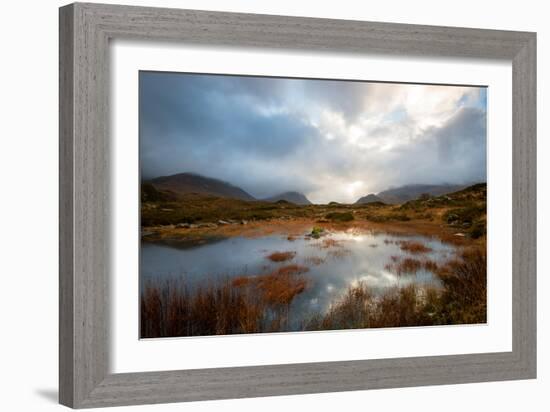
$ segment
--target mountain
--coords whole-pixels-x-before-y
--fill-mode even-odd
[[[400,204],[417,198],[424,194],[428,194],[434,196],[438,196],[457,191],[467,187],[467,185],[436,185],[415,184],[394,188],[380,192],[376,195],[385,203],[394,204]]]
[[[306,196],[301,193],[297,192],[289,191],[291,192],[286,192],[267,198],[261,200],[269,202],[285,201],[299,205],[308,205],[312,204],[307,198]]]
[[[143,182],[141,185],[140,195],[141,193],[141,202],[172,201],[177,200],[178,196],[174,193],[169,191],[159,190],[152,185],[151,183],[147,182]]]
[[[357,204],[366,204],[379,202],[384,203],[384,202],[381,198],[374,194],[371,194],[367,195],[360,198],[354,203]]]
[[[222,197],[239,199],[244,200],[256,200],[252,196],[242,189],[221,180],[206,177],[192,173],[182,173],[174,175],[158,177],[149,181],[157,190],[169,191],[178,194],[195,193],[212,195]]]

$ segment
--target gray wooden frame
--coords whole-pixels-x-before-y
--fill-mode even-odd
[[[62,404],[76,408],[297,394],[381,388],[536,378],[536,37],[534,33],[261,15],[76,3],[60,8],[60,346],[59,396]],[[409,54],[439,57],[492,58],[511,61],[513,66],[513,347],[512,352],[423,357],[157,372],[109,374],[108,327],[108,197],[109,153],[108,118],[109,40],[114,38],[174,41],[204,45],[224,45],[360,53]]]

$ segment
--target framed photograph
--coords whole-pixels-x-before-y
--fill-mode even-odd
[[[535,378],[536,372],[536,37],[535,33],[76,3],[60,8],[60,403],[75,408],[265,396]]]

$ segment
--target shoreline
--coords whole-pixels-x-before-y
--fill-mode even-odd
[[[311,232],[313,227],[321,227],[326,230],[335,231],[347,231],[352,230],[358,233],[385,233],[397,236],[421,236],[434,237],[445,243],[449,243],[458,246],[476,245],[479,241],[468,237],[456,227],[451,227],[435,220],[414,220],[402,222],[385,222],[381,223],[364,220],[356,220],[348,222],[331,222],[319,221],[313,218],[296,218],[294,219],[273,219],[247,222],[246,224],[236,223],[217,224],[207,223],[200,227],[193,227],[189,228],[172,225],[142,227],[141,242],[146,243],[166,243],[185,246],[196,246],[233,237],[255,238],[274,235],[293,237],[301,237]]]

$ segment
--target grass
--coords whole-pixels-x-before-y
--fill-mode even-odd
[[[414,284],[403,287],[394,287],[377,297],[363,281],[349,287],[343,296],[332,304],[326,314],[314,314],[303,326],[307,330],[346,329],[465,324],[486,323],[486,255],[485,248],[475,247],[465,251],[457,258],[452,260],[442,267],[432,266],[443,285],[440,289],[432,287],[420,287]],[[409,271],[425,264],[416,259],[411,259],[406,265],[410,265]]]
[[[332,304],[327,313],[321,316],[314,316],[305,323],[305,330],[324,330],[370,328],[416,326],[432,325],[432,317],[425,309],[428,304],[433,304],[436,294],[432,289],[423,291],[413,284],[402,288],[393,288],[377,297],[364,282],[349,288],[341,298]]]
[[[322,221],[325,227],[313,226],[307,238],[319,239],[331,229],[354,228],[371,228],[396,235],[420,233],[460,245],[464,251],[444,264],[439,263],[422,256],[431,249],[419,242],[386,239],[384,243],[394,243],[413,256],[392,256],[385,268],[399,275],[425,270],[434,274],[440,280],[441,288],[427,288],[414,285],[392,288],[381,294],[372,290],[364,283],[353,285],[332,303],[328,312],[312,313],[301,325],[301,330],[310,330],[482,323],[486,320],[486,184],[480,184],[446,196],[426,197],[398,205],[347,205],[333,202],[329,205],[296,205],[286,202],[248,201],[193,194],[180,196],[144,185],[142,189],[141,226],[161,232],[164,225],[169,240],[179,233],[201,240],[206,236],[223,235],[233,226],[234,233],[265,226],[265,221],[274,220],[276,224],[303,218],[302,226],[288,226],[294,229],[285,233],[289,242],[302,237],[316,221]],[[278,251],[265,257],[280,266],[267,274],[206,281],[197,288],[191,288],[183,282],[170,281],[150,283],[144,287],[140,297],[141,337],[190,336],[289,331],[292,302],[312,285],[313,281],[307,277],[308,267],[290,263],[297,254],[291,251]],[[312,246],[326,250],[326,257],[307,257],[302,261],[309,266],[320,265],[328,259],[342,259],[350,253],[340,242],[324,236],[322,241],[311,242]],[[201,229],[174,228],[179,223],[212,224]],[[219,220],[230,221],[232,225],[216,226]],[[457,232],[467,236],[456,237]]]
[[[349,222],[355,219],[351,212],[331,212],[326,215],[325,218],[332,221],[341,222]]]
[[[233,287],[229,281],[216,284],[212,283],[204,286],[192,292],[183,284],[175,282],[166,282],[159,285],[147,285],[141,296],[140,334],[142,338],[181,336],[191,336],[242,333],[267,330],[265,305],[256,295],[243,293],[240,288]]]
[[[311,285],[311,280],[305,276],[309,267],[290,263],[263,275],[228,278],[217,281],[209,281],[192,291],[182,282],[169,281],[146,285],[141,295],[140,304],[141,337],[191,336],[291,331],[291,303]],[[325,313],[314,313],[302,321],[300,330],[324,330],[485,323],[487,295],[486,280],[486,247],[476,246],[466,249],[456,257],[441,266],[427,259],[391,257],[392,270],[411,273],[422,268],[432,271],[441,281],[441,287],[421,287],[415,284],[391,288],[380,294],[375,294],[364,281],[350,286],[343,295],[336,299]],[[346,249],[336,248],[328,253],[346,251]]]
[[[447,210],[443,215],[443,219],[449,226],[456,227],[467,230],[467,232],[471,238],[478,239],[486,235],[486,203],[469,205],[464,207]]]
[[[430,259],[419,259],[408,257],[402,258],[395,256],[391,256],[390,262],[385,265],[385,269],[391,272],[393,272],[400,276],[406,274],[415,274],[422,269],[432,273],[436,274],[439,268],[438,264],[434,261]]]
[[[412,254],[422,254],[427,253],[432,251],[432,249],[424,245],[423,243],[415,241],[402,241],[400,242],[399,242],[401,251],[402,250],[408,252]]]
[[[265,257],[268,259],[272,261],[273,262],[282,262],[286,261],[291,260],[295,257],[296,253],[297,252],[290,251],[286,251],[288,252],[274,252],[267,256]]]
[[[483,218],[483,220],[479,220],[475,221],[469,231],[469,233],[470,237],[474,239],[478,239],[486,235],[486,222]]]
[[[309,270],[306,266],[288,265],[262,276],[228,278],[218,281],[210,281],[192,292],[184,282],[170,281],[151,283],[145,286],[140,299],[140,334],[142,338],[218,335],[280,331],[289,329],[289,306],[293,299],[307,288],[309,282],[301,275]]]
[[[464,221],[468,221],[469,213],[478,216],[485,212],[486,184],[480,184],[449,195],[416,200],[407,202],[402,205],[368,204],[343,204],[332,202],[328,205],[297,205],[287,202],[247,201],[243,200],[217,197],[209,195],[191,193],[184,195],[177,195],[168,191],[159,191],[150,184],[142,183],[141,198],[142,209],[141,214],[142,226],[166,225],[182,223],[213,222],[220,220],[245,220],[249,221],[288,218],[316,218],[322,216],[332,222],[351,222],[358,219],[364,219],[377,222],[406,221],[418,219],[434,219],[434,210],[440,209],[456,215]]]
[[[438,237],[443,241],[459,245],[469,244],[471,239],[475,240],[484,239],[486,232],[486,184],[480,184],[443,196],[422,198],[399,205],[367,204],[343,204],[339,203],[307,205],[297,205],[285,202],[248,201],[197,194],[176,195],[166,191],[161,192],[145,184],[142,189],[141,220],[143,238],[149,242],[198,242],[202,239],[219,238],[230,236],[259,236],[263,234],[278,233],[285,235],[301,236],[308,226],[314,225],[307,237],[315,239],[321,237],[327,229],[360,228],[370,230],[382,230],[390,233],[421,234]],[[459,238],[456,234],[466,235]]]
[[[439,323],[486,323],[487,280],[486,273],[486,247],[478,247],[465,250],[458,258],[454,259],[438,270],[438,275],[442,282],[444,287],[440,300]]]

